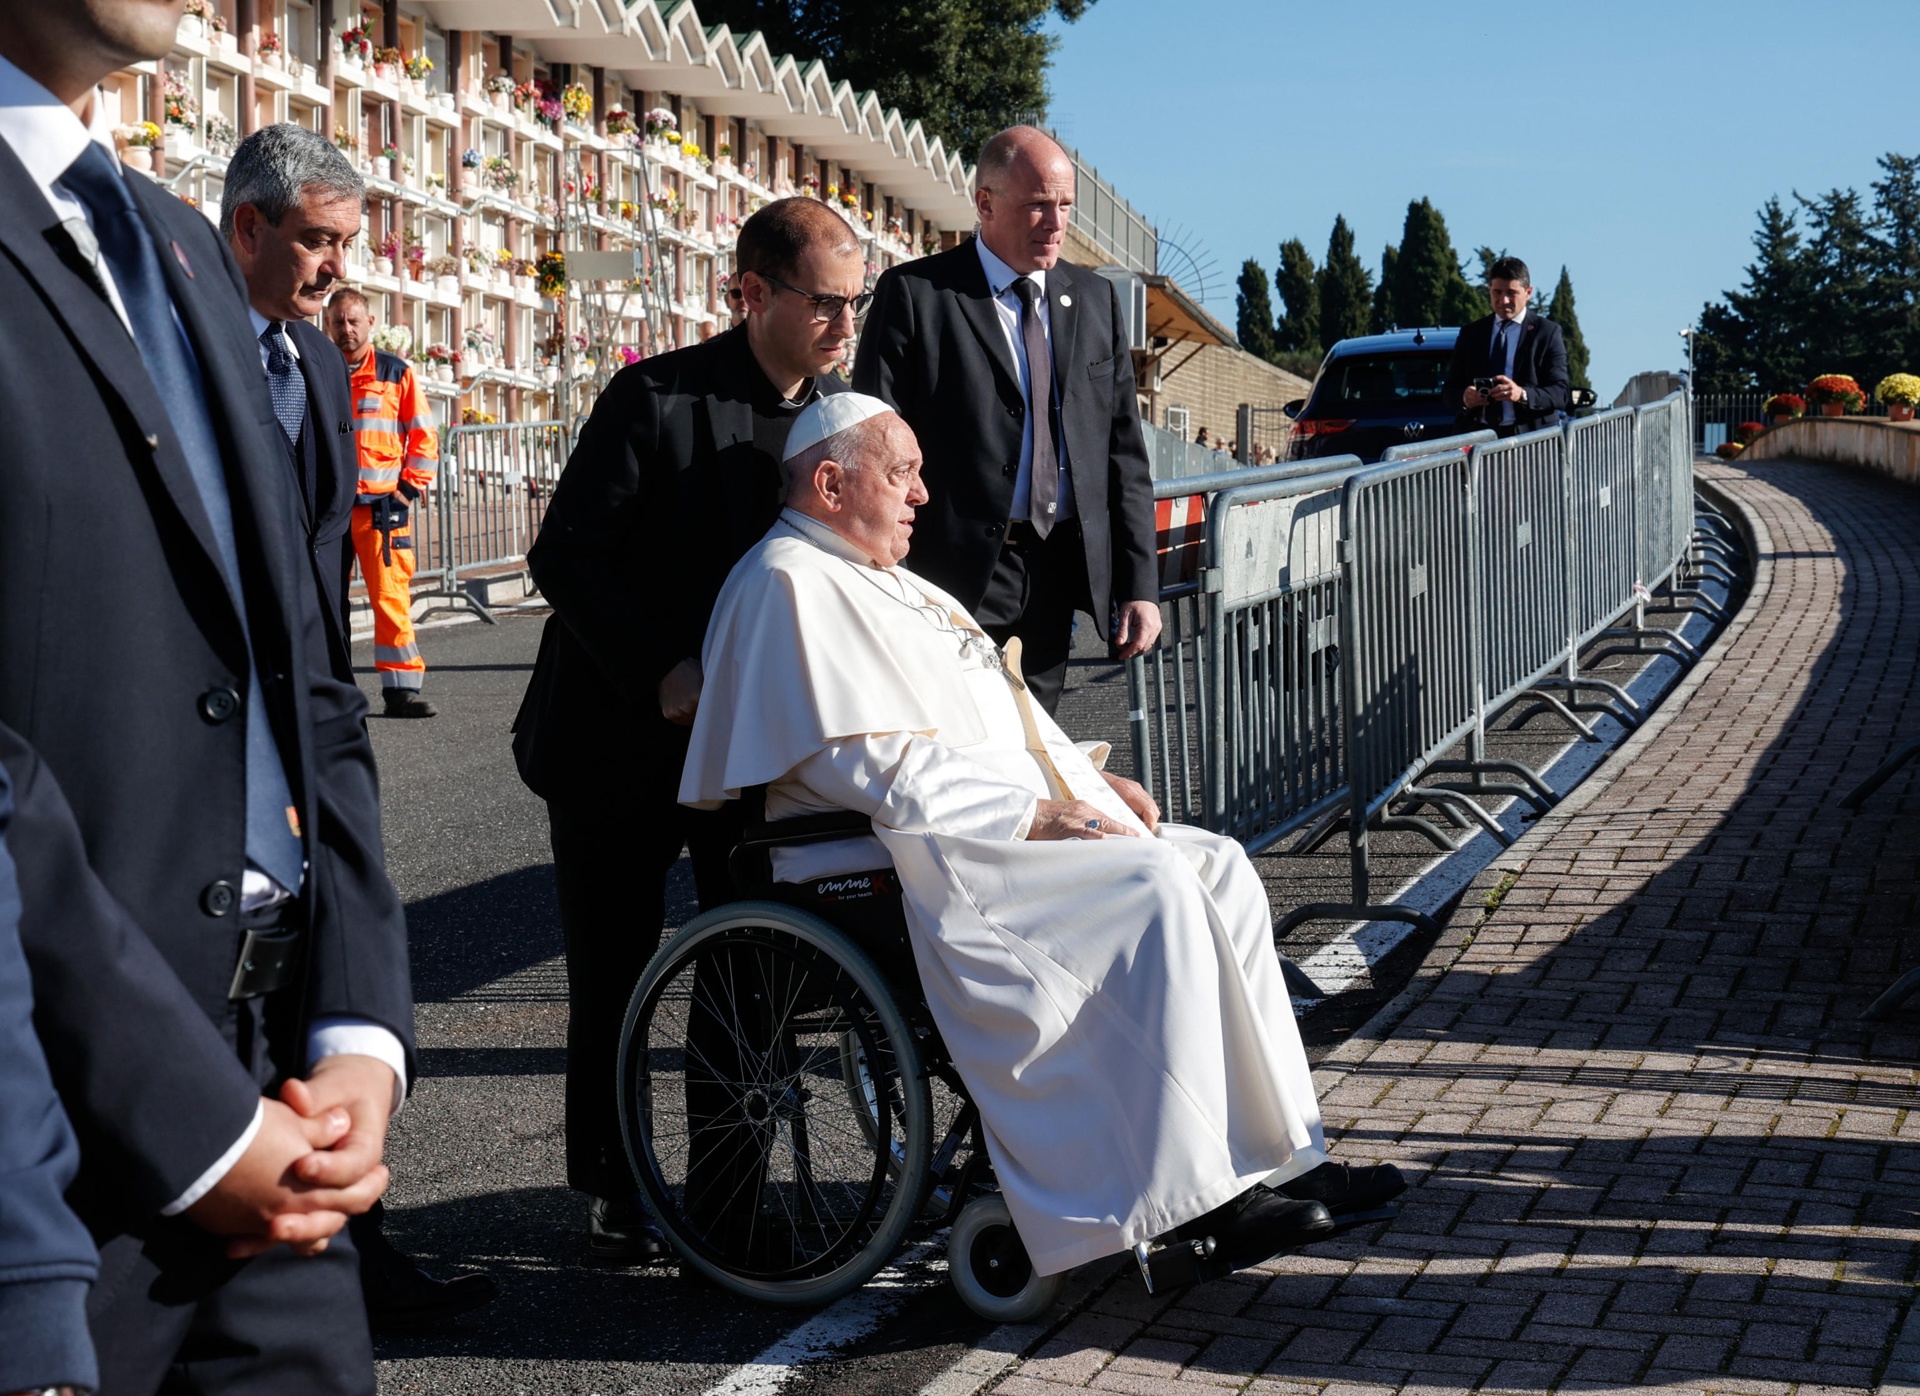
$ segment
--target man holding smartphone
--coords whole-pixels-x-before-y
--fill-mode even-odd
[[[1571,385],[1563,334],[1556,324],[1528,308],[1533,291],[1527,265],[1517,257],[1501,257],[1490,267],[1489,290],[1492,314],[1463,327],[1455,344],[1445,390],[1446,400],[1456,405],[1458,427],[1465,432],[1488,427],[1505,437],[1559,424],[1570,405]]]

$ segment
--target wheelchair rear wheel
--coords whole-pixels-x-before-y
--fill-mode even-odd
[[[933,1108],[913,1035],[878,969],[850,937],[809,913],[773,902],[739,902],[697,917],[662,946],[637,984],[621,1039],[620,1115],[630,1160],[661,1226],[685,1260],[728,1290],[766,1303],[800,1306],[825,1304],[871,1279],[897,1252],[928,1187]]]

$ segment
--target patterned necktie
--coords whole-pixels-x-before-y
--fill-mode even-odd
[[[63,174],[58,183],[87,209],[99,247],[131,324],[134,341],[160,399],[199,494],[236,607],[245,627],[246,611],[231,506],[220,449],[197,360],[174,310],[155,244],[137,210],[115,159],[91,140],[84,151]],[[245,723],[246,858],[292,893],[298,891],[304,879],[304,847],[294,827],[292,795],[267,713],[256,662],[250,665],[242,719]]]
[[[1036,533],[1044,540],[1057,520],[1059,481],[1058,459],[1053,431],[1052,390],[1052,367],[1049,343],[1036,306],[1037,286],[1025,276],[1015,279],[1012,288],[1022,303],[1021,322],[1029,376],[1029,393],[1033,432],[1030,483],[1029,518]]]
[[[273,320],[259,338],[267,350],[268,385],[275,413],[291,446],[297,449],[305,413],[305,396],[304,381],[299,372],[282,322]]]

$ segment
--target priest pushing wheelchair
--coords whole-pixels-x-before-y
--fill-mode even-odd
[[[772,1304],[823,1305],[876,1275],[915,1230],[951,1226],[949,1269],[963,1300],[984,1318],[1016,1322],[1047,1310],[1073,1266],[1130,1251],[1150,1291],[1189,1285],[1394,1215],[1404,1182],[1392,1164],[1352,1167],[1328,1159],[1308,1067],[1274,946],[1265,889],[1235,842],[1160,820],[1143,788],[1103,772],[1105,745],[1072,743],[1025,691],[1015,643],[1003,654],[949,595],[902,568],[915,507],[926,502],[913,432],[881,402],[846,392],[816,401],[796,418],[786,446],[787,507],[770,534],[732,571],[703,648],[704,685],[680,793],[689,805],[745,800],[747,821],[730,869],[742,900],[705,912],[664,943],[639,980],[622,1034],[619,1084],[622,1127],[634,1170],[661,1227],[687,1263],[731,1291]]]

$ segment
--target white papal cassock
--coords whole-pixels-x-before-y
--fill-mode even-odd
[[[954,1063],[979,1108],[997,1178],[1038,1273],[1054,1273],[1156,1237],[1264,1180],[1276,1184],[1326,1161],[1308,1064],[1274,950],[1265,889],[1237,843],[1187,826],[1162,824],[1158,837],[1026,842],[1037,798],[1078,797],[1138,831],[1144,828],[1096,771],[1105,746],[1076,747],[1041,708],[1019,696],[973,621],[950,596],[903,569],[882,569],[826,527],[791,510],[735,568],[720,595],[704,645],[705,683],[679,796],[708,807],[765,783],[770,818],[836,808],[865,812],[899,875],[922,985]],[[775,874],[787,881],[885,865],[869,840],[780,851]]]

